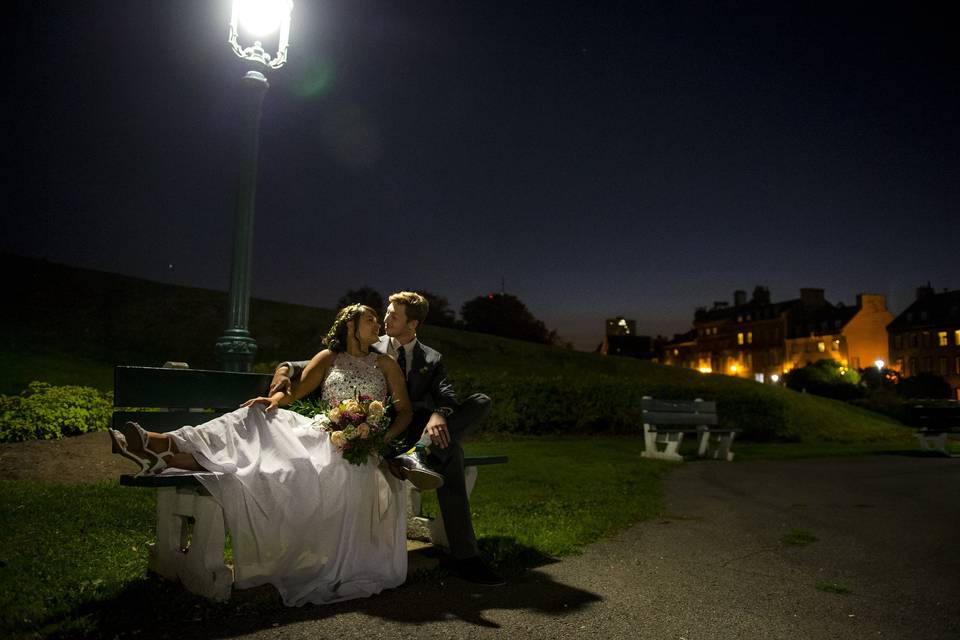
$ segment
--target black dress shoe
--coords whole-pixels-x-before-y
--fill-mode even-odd
[[[448,558],[441,562],[441,566],[462,579],[471,583],[484,586],[502,586],[506,584],[506,580],[494,571],[477,555],[466,559],[458,559]]]
[[[420,490],[434,490],[443,486],[444,482],[443,476],[435,471],[429,469],[426,463],[426,454],[418,449],[411,453],[403,454],[394,458],[401,466],[406,479]]]

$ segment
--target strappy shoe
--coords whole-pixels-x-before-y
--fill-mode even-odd
[[[153,461],[139,456],[133,453],[127,446],[127,438],[121,433],[115,429],[106,429],[110,434],[110,441],[113,445],[112,449],[113,453],[118,453],[135,464],[140,467],[140,471],[135,474],[138,477],[143,475],[146,471],[152,465]]]
[[[149,434],[134,422],[127,422],[118,430],[109,430],[114,447],[113,451],[120,454],[138,464],[142,468],[133,477],[137,477],[160,474],[167,466],[167,459],[173,455],[172,440],[167,439],[167,451],[157,453],[148,448]],[[140,442],[140,451],[130,451],[129,442]]]

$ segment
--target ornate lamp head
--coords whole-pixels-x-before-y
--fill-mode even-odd
[[[229,43],[236,54],[243,59],[258,62],[272,69],[280,68],[286,62],[289,42],[289,34],[293,4],[292,0],[233,0],[233,4],[230,25]],[[275,57],[264,50],[260,40],[254,40],[253,46],[243,47],[239,42],[239,32],[241,28],[246,33],[255,38],[262,38],[279,30],[278,50]]]

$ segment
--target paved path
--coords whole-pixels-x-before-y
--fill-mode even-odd
[[[194,630],[207,637],[279,638],[500,638],[811,639],[866,638],[915,639],[960,638],[960,459],[877,456],[776,462],[687,463],[671,474],[666,483],[667,517],[634,526],[616,538],[591,545],[584,554],[529,571],[501,589],[478,589],[452,578],[441,584],[411,585],[367,600],[281,612],[276,620],[238,618],[213,630]],[[785,546],[780,539],[799,528],[818,538],[806,546]],[[824,582],[850,589],[848,594],[824,592],[815,587]]]

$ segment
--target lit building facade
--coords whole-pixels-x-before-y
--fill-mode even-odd
[[[830,304],[825,298],[823,289],[801,288],[799,298],[782,302],[772,302],[767,288],[757,286],[748,301],[746,291],[735,291],[733,305],[726,302],[716,302],[711,309],[701,308],[695,312],[693,346],[689,351],[690,355],[681,363],[679,346],[676,358],[678,364],[707,372],[715,372],[755,379],[762,382],[777,382],[783,373],[822,359],[833,359],[845,366],[864,368],[889,359],[886,326],[894,317],[887,309],[884,295],[858,294],[856,307]],[[670,348],[667,344],[665,362]]]
[[[919,288],[914,302],[887,326],[891,359],[890,366],[900,372],[903,377],[912,377],[924,372],[940,376],[951,386],[953,397],[960,400],[960,290],[937,293],[929,286]]]

